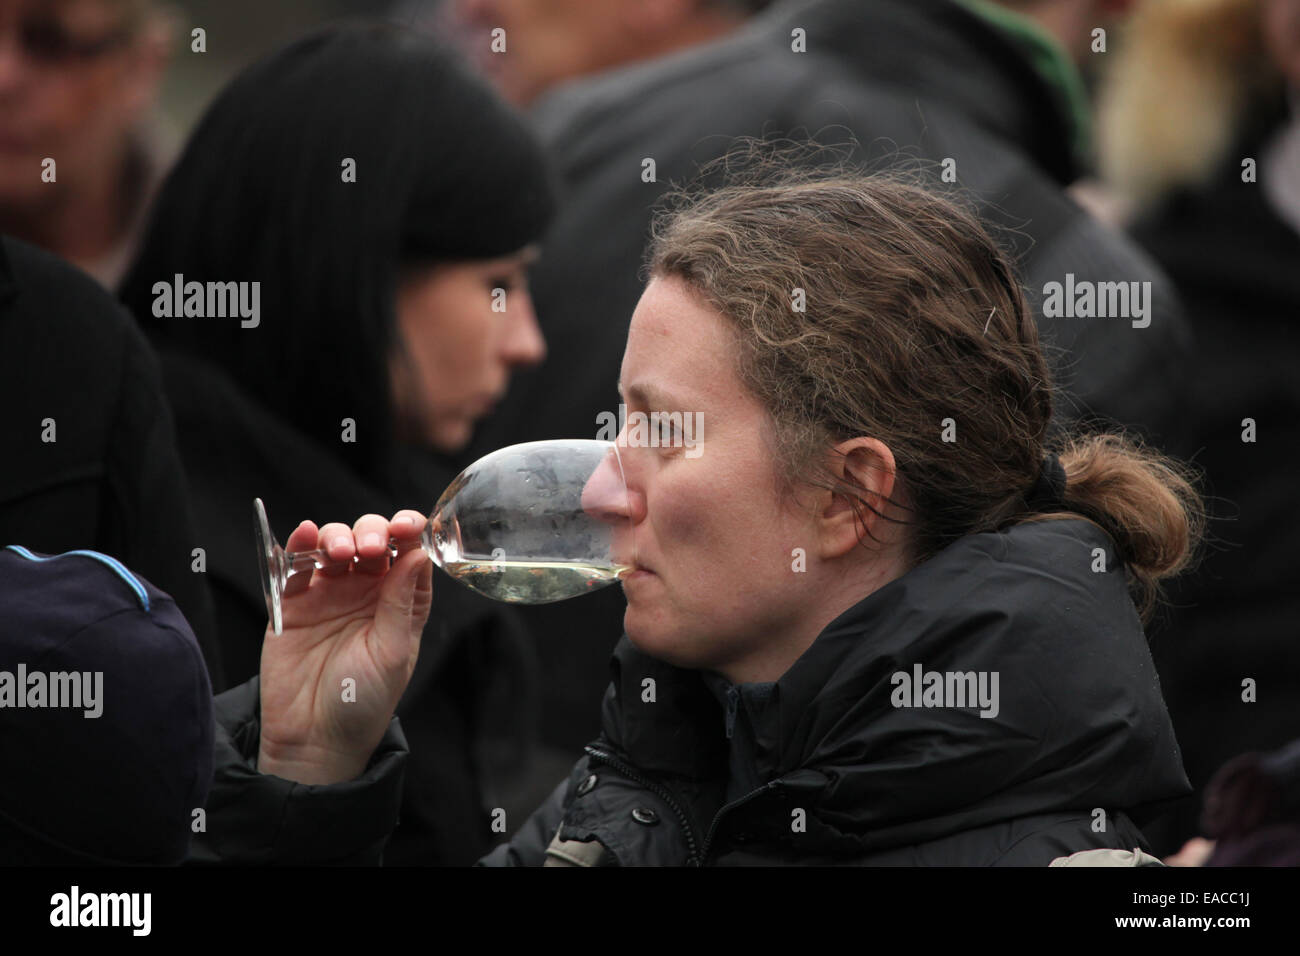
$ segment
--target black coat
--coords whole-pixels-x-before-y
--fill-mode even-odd
[[[405,771],[411,754],[398,719],[394,717],[359,778],[330,785],[305,785],[257,771],[260,734],[260,681],[256,677],[214,698],[215,736],[213,751],[214,771],[206,806],[205,828],[192,837],[187,862],[193,865],[379,865],[399,817]]]
[[[1199,189],[1176,192],[1137,224],[1133,233],[1179,284],[1198,346],[1185,365],[1185,376],[1195,386],[1185,414],[1196,424],[1197,462],[1206,472],[1213,542],[1201,567],[1175,588],[1171,626],[1153,639],[1153,648],[1197,796],[1220,766],[1240,752],[1273,750],[1300,736],[1300,666],[1296,655],[1300,632],[1300,590],[1293,552],[1300,528],[1295,496],[1300,424],[1300,236],[1269,207],[1262,182],[1242,182],[1241,157],[1258,157],[1286,117],[1280,107],[1260,110],[1211,179]],[[1159,845],[1171,850],[1195,833],[1200,799],[1183,805]],[[1242,700],[1244,678],[1257,680],[1257,700],[1247,703]],[[1243,419],[1255,421],[1255,442],[1243,441]]]
[[[600,733],[562,785],[511,842],[480,861],[488,865],[542,865],[553,838],[573,842],[555,852],[572,855],[594,839],[605,847],[605,864],[851,863],[885,865],[1046,865],[1056,857],[1091,848],[1147,848],[1135,821],[1189,789],[1146,641],[1108,539],[1092,523],[1060,518],[967,537],[842,613],[776,683],[732,686],[696,671],[679,670],[643,655],[624,637],[617,650]],[[895,673],[911,674],[917,664],[925,671],[999,673],[997,714],[986,718],[973,708],[895,706]],[[1093,570],[1097,548],[1106,552],[1106,573]],[[644,679],[655,680],[655,700],[646,702]]]
[[[4,391],[5,412],[0,418],[0,545],[19,544],[46,555],[86,548],[113,556],[174,598],[198,638],[214,688],[223,686],[223,668],[208,595],[202,576],[193,570],[192,550],[198,546],[173,433],[173,420],[164,397],[156,358],[130,317],[93,279],[51,254],[6,237],[0,240],[0,384]],[[44,441],[46,419],[53,419],[54,441]]]
[[[521,372],[507,400],[482,430],[465,459],[519,440],[595,436],[598,412],[617,410],[616,383],[630,318],[644,285],[638,273],[653,205],[672,182],[692,177],[698,162],[721,155],[736,136],[823,131],[821,138],[840,143],[853,134],[873,161],[898,149],[932,160],[955,158],[958,183],[978,195],[984,217],[1017,230],[1009,235],[1036,310],[1044,284],[1073,273],[1077,279],[1151,281],[1155,308],[1150,327],[1137,329],[1124,319],[1041,319],[1038,323],[1061,383],[1072,397],[1058,409],[1068,419],[1087,411],[1152,430],[1182,448],[1185,328],[1166,279],[1130,240],[1091,219],[1062,192],[1078,173],[1069,147],[1071,132],[1062,100],[1011,39],[958,3],[942,0],[821,0],[777,7],[722,42],[564,87],[542,102],[534,115],[566,190],[531,287],[552,357],[539,369]],[[595,732],[594,708],[612,638],[543,659],[546,688],[543,740],[574,747]],[[529,624],[548,649],[564,646],[565,634],[617,634],[623,609],[617,593],[537,610]],[[807,53],[791,53],[791,29],[806,30]],[[657,182],[641,181],[642,158],[656,160]]]
[[[428,512],[452,476],[411,454],[386,471],[392,482],[384,489],[358,476],[327,450],[246,395],[218,368],[193,357],[165,351],[161,358],[167,392],[175,410],[181,456],[191,484],[197,537],[207,551],[207,578],[211,586],[231,684],[256,676],[268,617],[257,572],[252,503],[255,496],[264,499],[273,532],[282,544],[300,520],[352,522],[367,512],[390,516],[402,507]],[[532,719],[528,695],[519,684],[530,680],[513,652],[522,641],[517,622],[509,610],[445,579],[435,582],[434,609],[424,635],[416,671],[397,709],[413,756],[407,765],[401,822],[385,854],[385,863],[469,864],[500,838],[493,832],[485,788],[491,744],[504,740],[523,746],[519,725]],[[498,687],[502,678],[513,680],[509,691]]]

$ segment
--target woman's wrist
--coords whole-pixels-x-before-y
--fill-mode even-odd
[[[262,738],[259,744],[257,767],[258,772],[309,785],[328,785],[356,779],[364,772],[369,756],[351,752],[339,752],[311,745],[277,745]]]

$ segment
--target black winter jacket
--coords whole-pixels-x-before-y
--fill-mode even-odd
[[[189,864],[259,865],[379,865],[386,845],[398,819],[409,749],[398,719],[394,717],[359,779],[328,785],[306,785],[257,771],[260,736],[260,680],[256,677],[214,698],[216,725],[213,778],[206,805],[206,827],[191,838]]]
[[[128,314],[91,278],[50,253],[10,238],[0,238],[0,383],[6,408],[0,419],[0,546],[18,544],[48,555],[86,548],[113,556],[174,598],[198,638],[214,689],[223,687],[223,668],[210,599],[202,575],[194,573],[192,548],[198,547],[184,474],[176,452],[173,419],[163,394],[156,357]],[[47,418],[54,429],[46,441]]]
[[[1189,789],[1146,642],[1109,539],[1090,522],[1060,518],[967,537],[842,613],[776,683],[735,686],[650,659],[623,637],[616,651],[603,710],[603,730],[561,785],[512,840],[479,861],[485,865],[542,865],[549,857],[624,865],[830,864],[907,865],[1046,865],[1055,858],[1092,848],[1147,848],[1134,820]],[[917,666],[924,672],[971,672],[998,675],[996,707],[904,707],[896,674],[912,675]],[[654,701],[645,693],[647,677],[654,680]],[[752,787],[735,787],[738,777],[754,780]]]

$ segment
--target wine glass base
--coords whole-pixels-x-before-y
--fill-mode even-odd
[[[276,635],[281,634],[283,629],[281,600],[284,581],[282,551],[270,530],[264,505],[260,498],[255,498],[255,531],[259,561],[260,578],[269,620]]]

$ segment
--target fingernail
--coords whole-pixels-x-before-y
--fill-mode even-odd
[[[348,542],[348,538],[340,536],[334,539],[329,546],[328,550],[332,551],[336,551],[346,546]]]
[[[398,519],[398,523],[408,528],[416,526],[417,522],[415,518],[411,516],[403,516]]]
[[[362,548],[370,549],[382,545],[382,538],[376,533],[370,533],[363,537],[361,544]]]

